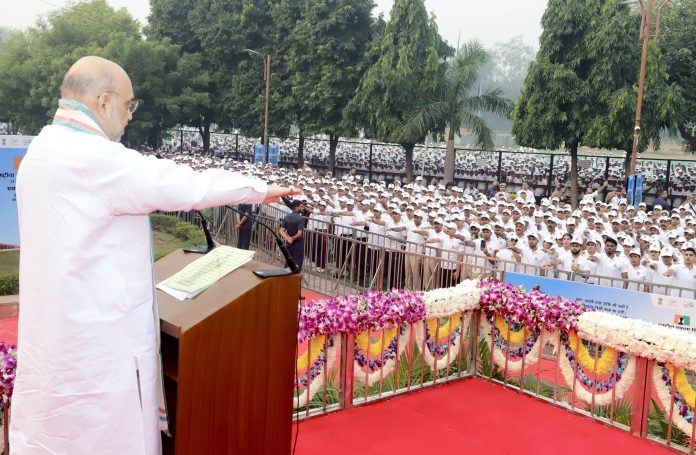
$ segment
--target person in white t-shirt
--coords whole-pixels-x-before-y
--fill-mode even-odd
[[[493,257],[499,260],[497,263],[497,268],[506,272],[519,272],[519,264],[521,261],[521,250],[516,247],[518,240],[514,234],[508,234],[506,237],[506,245],[504,249],[494,250]]]
[[[457,225],[451,222],[446,225],[446,236],[442,238],[441,249],[441,258],[440,267],[441,271],[439,287],[444,288],[454,286],[458,280],[458,274],[460,269],[459,264],[462,258],[461,253],[463,249],[460,241],[456,236]]]
[[[403,284],[405,271],[404,256],[402,250],[407,228],[402,222],[402,212],[397,208],[393,208],[389,219],[387,219],[386,227],[385,254],[385,261],[388,266],[386,272],[388,288],[402,288]]]
[[[696,271],[696,245],[692,242],[686,242],[682,247],[682,253],[683,263],[677,266],[674,274],[676,283],[679,287],[693,290],[691,291],[681,291],[679,296],[683,298],[692,299],[696,298]]]
[[[550,256],[548,252],[543,250],[539,245],[539,234],[535,232],[527,234],[527,247],[521,247],[522,253],[522,272],[528,274],[539,274],[542,268],[546,266],[550,260]],[[534,267],[525,267],[525,264],[528,264]]]
[[[439,258],[438,260],[439,252],[442,246],[442,242],[447,235],[442,229],[444,221],[440,218],[436,218],[433,222],[432,228],[428,230],[428,238],[421,244],[425,245],[425,253],[428,258],[424,260],[423,267],[423,286],[425,290],[434,289],[437,285],[438,281],[437,277]]]
[[[372,209],[372,216],[360,222],[356,223],[357,226],[367,227],[368,231],[367,240],[366,264],[365,271],[367,275],[373,277],[372,282],[379,282],[374,277],[383,272],[383,268],[380,259],[381,251],[384,245],[386,221],[382,218],[382,211],[381,207],[377,206]]]
[[[413,221],[407,223],[406,240],[406,253],[405,288],[413,290],[421,290],[421,267],[422,269],[421,256],[424,251],[424,247],[420,244],[426,239],[427,233],[427,227],[423,220],[425,213],[419,210],[414,212]]]
[[[607,236],[605,242],[605,252],[598,255],[599,259],[598,266],[598,274],[606,278],[600,279],[600,285],[622,288],[624,284],[622,280],[627,278],[626,269],[628,265],[626,258],[619,255],[616,253],[618,242],[613,236]]]
[[[582,247],[583,243],[581,239],[575,236],[570,242],[569,253],[562,257],[562,263],[560,267],[567,274],[561,274],[562,279],[564,277],[569,280],[582,282],[586,282],[590,272],[590,268],[586,259],[582,255]]]
[[[587,283],[592,284],[597,284],[598,280],[596,276],[599,268],[598,242],[594,236],[590,236],[585,242],[585,251],[584,258],[587,262],[587,265],[589,269],[589,276],[586,280]]]
[[[660,262],[654,265],[649,262],[647,266],[653,270],[653,293],[667,295],[678,296],[680,292],[676,289],[671,289],[659,285],[673,286],[677,286],[676,279],[676,264],[674,263],[672,247],[663,247],[660,252]]]
[[[648,268],[641,264],[641,253],[639,249],[635,248],[628,253],[629,264],[626,270],[627,277],[630,282],[624,283],[624,289],[631,289],[642,290],[645,292],[649,292],[649,284],[652,278],[652,271]]]

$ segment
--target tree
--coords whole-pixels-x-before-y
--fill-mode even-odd
[[[536,148],[556,149],[562,146],[569,151],[571,159],[571,203],[577,205],[577,150],[581,143],[596,147],[630,150],[629,139],[633,132],[631,119],[635,112],[635,94],[640,62],[638,32],[640,16],[633,14],[628,5],[618,0],[550,0],[542,20],[543,31],[540,41],[540,48],[525,80],[524,86],[513,113],[513,134],[519,144]],[[678,91],[667,83],[666,73],[660,69],[659,53],[652,52],[646,85],[646,99],[640,145],[644,149],[650,141],[659,147],[659,132],[672,123],[678,103]]]
[[[633,145],[633,131],[636,109],[641,53],[640,43],[637,39],[640,34],[640,17],[627,4],[608,0],[603,7],[600,20],[592,28],[586,37],[588,54],[593,63],[588,80],[595,104],[588,116],[583,144],[590,147],[622,150],[626,152],[625,165],[628,174]],[[638,150],[645,151],[651,143],[655,149],[659,149],[662,132],[666,130],[675,136],[677,129],[677,114],[681,101],[681,90],[675,83],[671,83],[657,42],[652,40],[649,47]]]
[[[124,10],[114,10],[103,0],[95,0],[90,2],[80,3],[53,13],[33,27],[22,33],[12,36],[0,51],[0,116],[12,122],[14,130],[20,130],[27,134],[35,134],[50,120],[57,107],[60,86],[63,76],[73,62],[85,55],[99,55],[121,64],[130,75],[136,95],[143,100],[137,114],[127,130],[125,141],[135,144],[148,140],[153,143],[159,130],[168,126],[169,113],[166,108],[166,102],[173,96],[170,90],[175,73],[178,50],[170,45],[146,43],[142,39],[138,23]]]
[[[447,148],[445,157],[444,182],[454,181],[455,165],[455,152],[454,143],[455,135],[463,128],[472,131],[477,138],[477,144],[485,149],[493,149],[493,133],[479,113],[481,110],[499,115],[508,115],[513,107],[512,101],[503,97],[501,88],[487,88],[481,92],[479,88],[479,72],[491,57],[478,41],[473,41],[462,46],[449,66],[442,86],[438,88],[433,99],[417,109],[406,121],[404,128],[415,135],[431,133],[441,133],[443,125],[447,127]]]
[[[428,17],[423,0],[395,0],[384,32],[374,44],[371,52],[378,55],[377,59],[367,70],[362,78],[355,95],[346,110],[346,118],[360,119],[360,124],[365,130],[366,136],[385,142],[399,143],[405,149],[406,161],[406,179],[411,180],[413,176],[413,151],[415,144],[425,140],[425,134],[407,130],[403,126],[409,114],[435,96],[444,76],[446,65],[444,58],[452,55],[452,49],[443,41],[438,32],[434,17]]]
[[[688,151],[696,152],[696,0],[673,0],[667,4],[667,8],[663,15],[660,47],[671,79],[681,87],[684,100],[683,109],[680,113],[678,124],[678,130],[685,143],[685,147]]]
[[[513,134],[518,144],[537,148],[556,149],[564,145],[571,155],[571,200],[577,204],[577,151],[584,132],[583,128],[584,118],[591,109],[589,84],[587,80],[592,66],[585,47],[585,36],[589,29],[592,21],[599,17],[599,3],[591,0],[550,0],[542,18],[543,31],[540,40],[540,48],[528,72],[525,83],[513,113]]]
[[[189,20],[207,58],[211,63],[212,76],[219,89],[219,99],[215,100],[220,106],[220,125],[224,128],[238,128],[247,136],[261,137],[263,131],[265,86],[263,75],[263,63],[259,57],[247,55],[244,48],[272,55],[269,112],[269,134],[283,136],[287,134],[294,119],[285,101],[289,95],[286,79],[283,51],[287,45],[285,38],[278,40],[273,38],[279,34],[271,13],[275,0],[206,0],[197,2],[189,14]]]
[[[364,70],[362,66],[371,35],[371,11],[374,5],[371,0],[283,0],[273,10],[274,23],[279,26],[277,40],[284,40],[287,46],[282,53],[285,75],[284,82],[290,84],[289,95],[284,101],[287,110],[295,113],[294,117],[300,133],[300,147],[305,135],[316,134],[329,135],[330,159],[329,169],[333,172],[334,159],[339,136],[350,134],[353,129],[351,123],[345,121],[344,110],[354,94]],[[303,166],[300,158],[297,166]]]
[[[194,30],[189,15],[197,2],[193,0],[150,0],[151,10],[145,32],[149,39],[162,42],[168,40],[181,47],[181,53],[177,65],[177,72],[181,77],[177,85],[177,96],[169,99],[168,108],[173,113],[177,124],[196,128],[201,136],[204,153],[209,153],[211,125],[217,122],[220,117],[219,90],[212,73],[213,63],[203,50],[201,42]]]

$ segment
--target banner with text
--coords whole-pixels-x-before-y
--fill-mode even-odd
[[[514,273],[505,273],[505,281],[510,284],[523,286],[528,290],[538,286],[540,290],[551,295],[558,295],[571,300],[580,300],[588,307],[625,317],[632,318],[689,331],[696,332],[696,315],[695,304],[693,300],[608,287],[550,278]]]
[[[19,247],[19,234],[18,219],[16,199],[16,175],[21,161],[24,156],[29,145],[33,139],[33,136],[10,135],[0,135],[0,219],[3,221],[0,224],[0,246],[6,247],[8,246]]]

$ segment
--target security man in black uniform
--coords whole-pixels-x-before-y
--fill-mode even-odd
[[[285,240],[287,248],[296,265],[301,271],[304,257],[304,232],[306,219],[301,215],[305,208],[303,201],[298,200],[294,200],[287,205],[293,211],[286,216],[282,223],[280,230],[280,236]]]

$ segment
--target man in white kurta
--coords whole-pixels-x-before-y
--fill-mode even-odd
[[[18,342],[18,367],[13,400],[10,439],[13,455],[152,455],[160,453],[160,363],[151,253],[151,238],[148,214],[154,210],[185,211],[226,204],[258,203],[290,192],[282,188],[268,187],[264,182],[216,169],[199,173],[171,161],[146,158],[118,143],[134,109],[133,91],[126,73],[114,63],[93,56],[79,60],[67,73],[61,88],[62,99],[52,125],[46,126],[32,142],[18,172],[17,193],[22,247],[20,261],[20,308]]]

